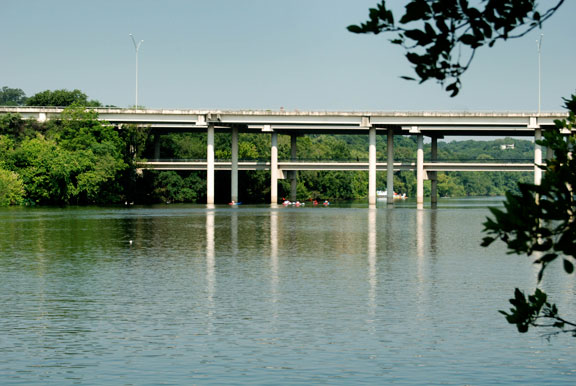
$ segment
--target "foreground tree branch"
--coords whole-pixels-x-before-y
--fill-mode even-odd
[[[482,246],[488,246],[497,239],[506,243],[510,253],[532,255],[539,254],[533,263],[539,265],[538,282],[542,281],[545,270],[550,263],[561,259],[565,273],[573,274],[576,261],[576,168],[574,153],[576,146],[576,135],[570,134],[576,126],[576,94],[569,99],[565,99],[565,105],[570,111],[568,120],[556,121],[556,130],[543,133],[544,140],[537,142],[541,145],[548,147],[554,151],[554,156],[542,167],[544,174],[541,185],[519,184],[520,194],[507,193],[503,209],[491,208],[493,218],[487,218],[484,231],[489,235],[483,239]],[[570,332],[576,337],[576,323],[570,322],[559,316],[557,307],[547,301],[547,295],[538,288],[533,295],[527,297],[517,288],[513,299],[509,299],[513,307],[509,312],[500,311],[505,315],[508,322],[517,326],[519,332],[527,332],[530,327],[549,327],[556,328],[563,332]],[[542,319],[550,321],[546,324],[538,323]]]
[[[433,79],[440,83],[454,98],[462,87],[461,76],[471,65],[477,49],[486,45],[491,47],[499,40],[507,40],[524,36],[536,28],[540,28],[563,4],[565,0],[556,0],[549,9],[541,12],[536,0],[483,0],[479,1],[459,0],[412,0],[407,3],[404,15],[396,22],[393,12],[387,8],[386,1],[382,0],[376,7],[369,10],[369,19],[359,25],[348,25],[348,31],[355,33],[394,33],[391,43],[402,46],[406,51],[405,56],[412,65],[417,77],[401,76],[409,81],[419,79],[420,83]]]

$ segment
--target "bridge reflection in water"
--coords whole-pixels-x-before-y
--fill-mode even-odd
[[[535,334],[520,337],[496,312],[505,306],[513,288],[535,288],[538,278],[532,266],[519,257],[504,258],[505,247],[480,248],[482,222],[488,213],[485,206],[502,205],[495,199],[439,199],[439,209],[416,210],[413,202],[398,203],[394,208],[379,203],[377,209],[362,207],[293,208],[258,206],[228,206],[170,205],[123,208],[12,208],[3,210],[0,270],[6,273],[0,283],[5,309],[1,319],[4,327],[1,371],[4,383],[45,384],[94,383],[117,384],[120,372],[130,374],[132,383],[227,383],[226,379],[241,383],[321,383],[337,384],[382,383],[428,384],[432,382],[497,384],[508,378],[526,384],[573,384],[574,364],[566,359],[575,352],[572,339],[557,339],[552,346]],[[573,279],[559,269],[545,288],[562,310],[573,304]]]

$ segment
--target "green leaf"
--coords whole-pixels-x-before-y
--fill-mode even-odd
[[[478,43],[478,39],[473,35],[467,34],[463,35],[458,39],[465,45],[473,46]]]
[[[406,5],[406,12],[401,19],[400,23],[404,24],[408,23],[412,21],[423,20],[429,20],[431,12],[431,9],[426,0],[414,0]]]
[[[451,97],[455,97],[459,92],[458,82],[454,82],[446,87],[446,91],[451,91]]]
[[[495,238],[491,237],[484,237],[482,242],[481,245],[482,247],[486,247],[490,245],[491,244],[495,241]]]
[[[419,55],[415,53],[410,53],[410,52],[406,54],[406,58],[409,59],[407,60],[414,64],[418,64],[421,63],[422,59],[423,58]]]
[[[558,256],[557,254],[553,253],[548,253],[539,258],[534,261],[534,264],[547,264],[551,262],[557,258]]]
[[[405,36],[413,40],[417,41],[419,45],[425,45],[432,41],[432,38],[425,33],[424,31],[416,29],[411,29],[413,30],[409,30],[405,31]]]
[[[356,25],[351,25],[347,27],[347,29],[348,31],[354,33],[364,33],[367,32],[363,30],[360,26]]]
[[[573,273],[574,269],[573,263],[566,259],[563,260],[564,270],[567,271],[565,272],[569,274]]]

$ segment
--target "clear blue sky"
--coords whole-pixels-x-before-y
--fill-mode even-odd
[[[378,0],[241,0],[91,0],[2,0],[0,31],[0,85],[23,89],[28,96],[47,89],[81,89],[92,99],[122,107],[134,104],[135,51],[128,33],[144,41],[140,50],[140,84],[139,103],[150,108],[233,109],[342,110],[390,111],[401,110],[535,111],[537,107],[537,31],[523,39],[500,43],[493,48],[480,49],[471,69],[463,78],[464,86],[459,97],[451,98],[435,83],[420,85],[400,79],[399,75],[411,75],[412,71],[400,48],[389,44],[385,36],[357,35],[347,32],[346,26],[366,20],[369,7],[376,5]],[[572,20],[576,14],[576,1],[568,0],[561,10],[545,25],[542,52],[542,111],[561,111],[561,98],[576,91],[576,23]],[[406,3],[392,0],[397,5]]]

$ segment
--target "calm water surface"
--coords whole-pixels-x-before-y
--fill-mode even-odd
[[[417,210],[412,203],[399,203],[395,208],[358,206],[318,208],[215,207],[180,205],[138,208],[10,208],[0,210],[0,383],[5,384],[380,384],[576,384],[575,338],[560,336],[547,342],[538,332],[520,335],[496,311],[508,308],[507,300],[516,286],[532,291],[535,284],[535,270],[525,258],[506,255],[502,244],[486,249],[479,246],[487,206],[500,204],[493,200],[444,200],[437,209]],[[552,267],[545,288],[566,311],[576,309],[573,278]]]

